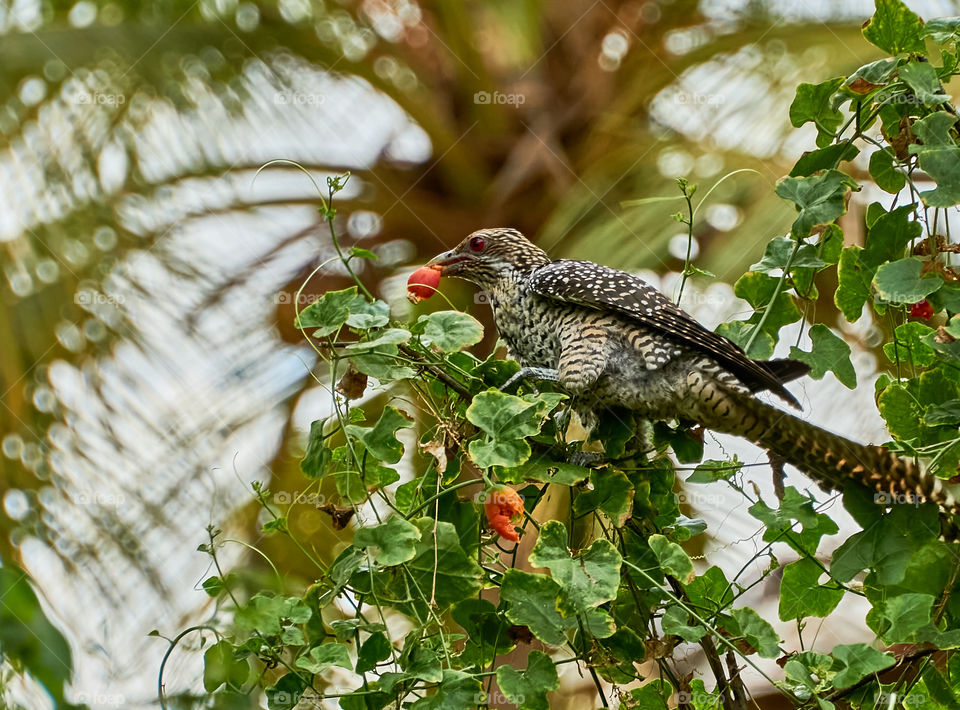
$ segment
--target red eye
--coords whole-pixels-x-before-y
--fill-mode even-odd
[[[470,249],[475,252],[481,252],[485,247],[485,238],[477,236],[470,239],[469,244]]]

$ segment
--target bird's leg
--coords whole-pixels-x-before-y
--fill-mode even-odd
[[[570,454],[569,459],[569,463],[576,466],[589,467],[604,460],[604,455],[602,452],[588,451],[578,451]]]
[[[535,381],[544,381],[555,382],[559,381],[559,373],[557,369],[534,367],[522,367],[519,371],[509,378],[500,388],[501,391],[507,391],[518,381],[522,379],[530,380],[535,389]]]

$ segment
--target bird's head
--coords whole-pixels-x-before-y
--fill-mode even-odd
[[[546,253],[514,228],[488,228],[473,232],[454,248],[435,257],[428,262],[427,266],[442,266],[442,276],[455,276],[469,281],[482,287],[491,288],[502,279],[534,269],[551,261]]]

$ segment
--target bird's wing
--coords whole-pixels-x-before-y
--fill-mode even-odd
[[[726,337],[710,331],[674,304],[656,289],[637,277],[622,271],[587,261],[557,260],[536,270],[532,283],[533,291],[543,296],[593,309],[616,312],[689,346],[712,357],[734,374],[752,391],[767,389],[795,406],[799,406],[794,397],[783,387],[781,379],[772,369],[748,357],[742,349]]]

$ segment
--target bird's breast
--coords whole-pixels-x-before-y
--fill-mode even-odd
[[[560,353],[559,332],[559,319],[562,315],[563,308],[548,302],[541,297],[530,293],[517,293],[513,294],[497,294],[491,301],[494,313],[494,319],[500,336],[506,343],[510,356],[518,361],[521,365],[529,367],[541,367],[555,369],[558,364]]]

